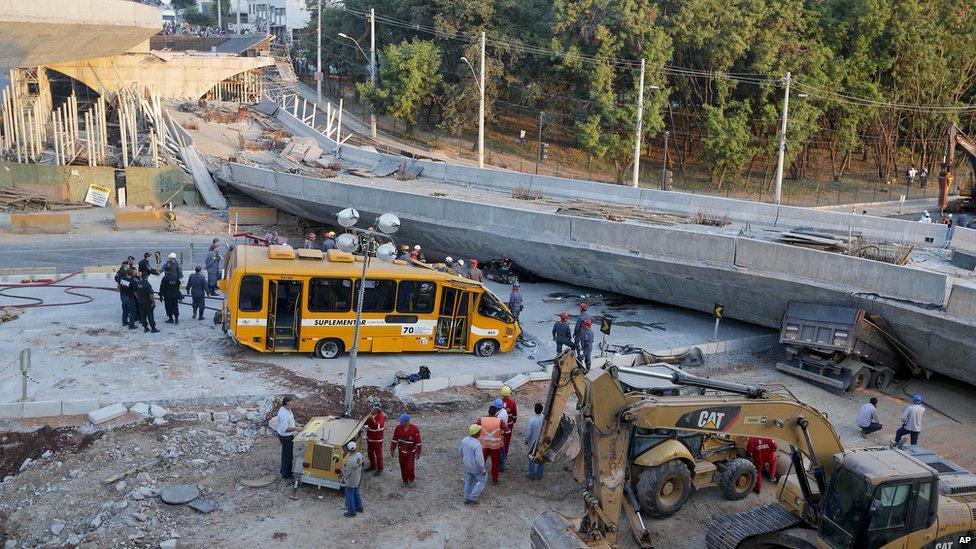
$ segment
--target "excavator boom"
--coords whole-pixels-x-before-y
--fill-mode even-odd
[[[960,148],[968,154],[974,173],[976,173],[976,140],[962,132],[955,124],[950,124],[947,133],[946,147],[943,165],[939,178],[940,192],[939,199],[940,211],[946,211],[948,205],[948,195],[955,181],[954,160],[956,148]],[[971,200],[974,199],[972,186],[960,189],[960,195]]]

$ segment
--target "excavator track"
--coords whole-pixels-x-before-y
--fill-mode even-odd
[[[777,503],[772,503],[747,511],[720,517],[712,521],[708,528],[706,535],[706,548],[711,549],[736,549],[744,540],[755,536],[774,532],[797,526],[802,522],[800,518],[796,516]]]

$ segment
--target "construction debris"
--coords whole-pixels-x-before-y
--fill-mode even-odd
[[[15,307],[8,306],[0,308],[0,323],[2,323],[14,320],[18,318],[23,314],[23,310]]]
[[[59,211],[91,208],[91,204],[55,200],[30,191],[11,187],[0,189],[0,208],[10,210],[33,211]]]

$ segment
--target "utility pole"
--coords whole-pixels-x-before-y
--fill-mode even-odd
[[[643,111],[644,86],[645,64],[645,59],[642,58],[640,71],[639,82],[637,112],[637,117],[635,138],[632,183],[632,187],[639,187],[639,169],[641,146],[642,123]]]
[[[238,35],[242,34],[241,24],[240,17],[241,8],[240,4],[241,0],[236,0],[235,6],[236,18],[236,30]]]
[[[537,157],[535,169],[536,176],[539,172],[539,164],[541,160],[542,154],[542,131],[544,115],[544,111],[540,111],[539,115],[538,138],[538,144]]]
[[[478,160],[478,164],[479,168],[484,168],[484,136],[485,114],[485,59],[486,33],[482,30],[480,43],[481,47],[480,64],[480,73],[479,86],[480,90],[479,113]]]
[[[377,83],[377,78],[375,46],[375,12],[372,7],[370,10],[370,72],[370,79],[374,90]],[[377,139],[377,119],[374,106],[370,105],[370,120],[371,138]]]
[[[784,81],[785,90],[781,124],[777,166],[775,180],[775,201],[778,206],[781,202],[782,183],[787,130],[788,113],[791,78],[791,73],[787,72]]]
[[[666,130],[664,133],[664,151],[662,167],[662,171],[661,190],[667,190],[666,178],[667,174],[668,147],[668,140],[670,132]]]
[[[322,82],[323,78],[322,71],[322,46],[321,42],[322,38],[322,0],[318,0],[317,25],[317,68],[315,76],[317,95],[317,103],[320,104],[322,100]]]
[[[223,0],[216,0],[216,4],[217,18],[218,28],[222,29],[221,7],[222,3]]]

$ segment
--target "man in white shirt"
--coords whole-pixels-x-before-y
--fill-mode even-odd
[[[913,446],[917,444],[921,428],[921,418],[925,409],[922,405],[923,401],[921,395],[917,394],[913,396],[913,403],[906,408],[901,418],[902,426],[896,431],[895,446],[902,447],[902,438],[906,435],[910,435],[910,442]]]
[[[872,397],[869,402],[864,405],[859,411],[856,422],[861,431],[862,435],[867,435],[882,429],[883,427],[879,420],[877,409],[878,399]]]
[[[284,396],[277,417],[277,435],[282,446],[281,453],[281,458],[280,475],[282,479],[287,480],[294,479],[292,469],[294,460],[293,453],[293,444],[294,434],[300,431],[295,422],[294,416],[291,410],[293,406],[293,398],[290,396]]]

